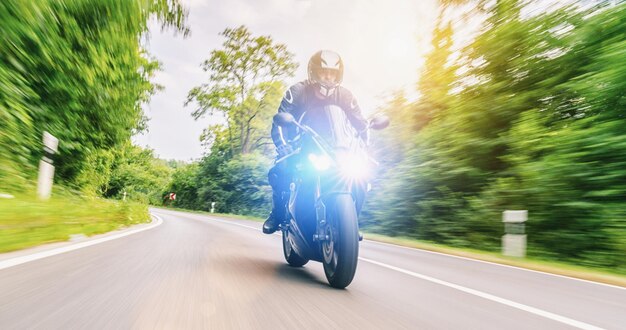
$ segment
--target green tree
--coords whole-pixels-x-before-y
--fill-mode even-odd
[[[527,209],[531,215],[527,225],[530,255],[569,261],[573,263],[625,270],[624,255],[626,248],[626,226],[623,201],[626,196],[624,146],[626,134],[624,127],[626,69],[620,64],[625,56],[626,3],[607,8],[605,3],[585,11],[577,7],[562,7],[545,13],[523,14],[528,4],[520,1],[501,0],[494,2],[476,1],[478,12],[487,17],[484,28],[464,50],[456,65],[445,64],[446,48],[436,49],[435,45],[447,45],[445,40],[435,41],[444,29],[434,32],[433,47],[419,85],[422,96],[413,107],[424,124],[413,126],[414,141],[409,147],[389,152],[396,161],[393,173],[401,179],[386,181],[372,208],[372,223],[385,233],[408,235],[444,243],[495,250],[499,248],[503,227],[501,221],[502,211],[509,209]],[[465,68],[454,75],[446,70],[456,66]]]
[[[105,159],[108,164],[108,169],[102,160],[97,160],[94,167],[86,173],[90,178],[93,183],[93,177],[102,177],[108,174],[107,180],[97,189],[101,196],[111,198],[122,199],[125,193],[129,199],[145,202],[149,202],[156,205],[161,204],[161,195],[170,181],[172,170],[164,161],[157,159],[154,155],[152,150],[135,146],[128,142],[109,152]]]
[[[519,1],[501,0],[481,9],[488,15],[484,30],[464,49],[458,65],[465,68],[453,82],[459,91],[444,98],[443,106],[436,107],[438,113],[418,135],[414,151],[416,160],[413,173],[419,197],[414,212],[418,227],[417,237],[453,244],[492,247],[496,245],[501,226],[499,217],[479,219],[471,214],[470,202],[492,182],[511,169],[504,157],[510,152],[511,142],[507,133],[522,113],[537,108],[548,94],[549,80],[554,77],[560,67],[548,54],[558,49],[563,42],[551,32],[575,16],[564,10],[534,17],[522,17],[521,12],[523,5]]]
[[[269,213],[271,205],[271,188],[268,184],[267,179],[267,172],[270,165],[268,159],[257,153],[250,153],[235,157],[224,164],[219,170],[221,179],[220,186],[225,193],[225,198],[221,209],[226,210],[230,213],[264,216]]]
[[[453,39],[453,32],[451,22],[445,23],[443,16],[447,6],[442,6],[439,13],[431,42],[432,49],[428,54],[417,85],[417,89],[421,96],[414,112],[415,117],[412,121],[414,125],[415,130],[418,131],[429,124],[431,120],[446,113],[449,107],[450,97],[450,92],[456,79],[455,72],[459,67],[450,61],[450,57],[452,53]]]
[[[422,144],[427,133],[422,132],[434,120],[441,120],[448,111],[450,100],[450,93],[456,78],[455,74],[456,66],[448,61],[452,51],[452,26],[442,20],[445,7],[442,6],[431,42],[432,50],[428,53],[417,88],[421,96],[417,102],[409,103],[400,93],[382,110],[390,116],[391,125],[387,130],[373,134],[373,151],[377,158],[381,160],[380,176],[374,183],[374,192],[364,210],[363,224],[383,233],[394,235],[418,235],[418,225],[416,221],[416,204],[425,197],[427,192],[435,187],[421,171],[424,165],[429,166],[422,155],[425,148]]]
[[[202,65],[203,70],[210,73],[209,82],[194,88],[189,92],[186,104],[195,102],[197,106],[192,114],[195,120],[207,115],[221,114],[226,120],[226,129],[230,155],[249,153],[268,142],[269,117],[275,110],[280,100],[281,78],[292,76],[297,66],[293,61],[293,54],[289,52],[284,44],[275,43],[270,36],[254,37],[244,25],[234,29],[228,28],[220,34],[226,38],[221,48],[211,51],[211,56]],[[205,136],[211,136],[219,133],[222,128],[214,126],[206,130]]]
[[[41,136],[43,131],[49,131],[60,139],[59,154],[56,162],[58,178],[62,181],[75,184],[84,166],[92,155],[127,142],[132,134],[144,128],[146,122],[140,107],[158,87],[148,81],[157,68],[159,64],[147,55],[141,45],[141,38],[147,34],[149,17],[157,16],[165,28],[171,27],[186,34],[188,30],[184,25],[185,11],[178,0],[170,1],[161,0],[120,2],[116,1],[73,0],[57,1],[42,0],[34,2],[24,1],[12,1],[0,3],[0,18],[3,22],[2,47],[0,51],[0,126],[0,182],[32,179],[36,163],[41,153]]]
[[[559,57],[550,59],[550,63],[566,69],[541,81],[543,102],[539,108],[524,112],[505,136],[510,142],[510,151],[503,159],[511,169],[499,177],[472,202],[474,210],[480,211],[480,217],[496,219],[503,208],[528,208],[531,217],[528,225],[530,254],[567,260],[580,264],[626,270],[623,258],[626,248],[626,217],[622,205],[626,193],[623,149],[626,137],[623,114],[626,109],[623,94],[625,69],[618,65],[624,53],[623,48],[626,38],[622,32],[625,27],[626,6],[623,4],[610,9],[593,9],[594,14],[583,20],[574,20],[575,28],[560,36],[571,47]]]
[[[221,115],[225,120],[224,124],[213,125],[204,130],[201,140],[209,152],[199,163],[197,167],[175,176],[172,186],[190,195],[196,201],[184,205],[198,209],[209,210],[212,202],[216,203],[218,212],[225,212],[260,215],[269,210],[271,190],[267,182],[267,171],[270,165],[269,155],[273,146],[270,139],[271,116],[275,113],[281,99],[283,86],[282,79],[293,75],[297,66],[293,61],[293,56],[283,44],[275,43],[270,36],[254,37],[244,25],[234,29],[226,29],[220,34],[226,38],[221,49],[212,50],[210,58],[202,64],[203,70],[210,73],[209,82],[194,88],[189,92],[186,104],[195,103],[196,107],[192,114],[196,120],[206,115]],[[183,205],[183,201],[174,204]]]
[[[271,205],[271,188],[267,182],[267,171],[271,162],[265,157],[256,152],[255,153],[241,154],[230,159],[208,155],[202,161],[177,168],[172,175],[168,188],[164,193],[175,192],[178,198],[171,204],[177,207],[209,211],[213,202],[217,212],[261,216],[268,212]]]
[[[196,163],[192,163],[181,166],[175,169],[171,176],[171,180],[168,185],[167,189],[163,192],[162,196],[167,197],[169,193],[176,193],[176,198],[170,205],[187,209],[203,209],[199,204],[198,196],[199,180],[199,165]]]

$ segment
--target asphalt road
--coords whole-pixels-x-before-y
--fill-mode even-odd
[[[418,250],[367,241],[362,242],[356,278],[345,291],[328,287],[321,263],[311,262],[303,268],[290,268],[283,260],[280,236],[260,233],[261,223],[160,210],[152,211],[163,220],[160,225],[116,239],[111,236],[102,242],[80,243],[87,246],[51,256],[32,251],[0,256],[0,329],[240,329],[261,328],[284,329],[562,329],[584,328],[626,329],[626,289]],[[53,248],[77,248],[76,243]],[[32,261],[24,262],[30,252]]]

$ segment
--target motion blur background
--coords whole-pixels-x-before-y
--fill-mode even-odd
[[[419,76],[415,84],[399,86],[391,95],[373,101],[364,96],[367,104],[381,104],[374,110],[391,116],[391,128],[374,134],[372,151],[382,164],[361,218],[364,230],[392,236],[404,236],[453,246],[498,251],[503,230],[503,210],[528,210],[528,256],[626,273],[626,4],[622,1],[494,1],[441,1],[432,6],[431,43],[413,58],[409,68]],[[146,204],[208,211],[214,201],[218,212],[262,216],[270,211],[270,188],[265,177],[275,153],[268,140],[270,120],[288,84],[302,78],[302,65],[309,54],[293,53],[288,42],[244,26],[222,26],[218,45],[203,50],[202,59],[206,78],[188,91],[178,115],[196,119],[205,129],[199,138],[205,155],[194,161],[159,159],[153,150],[133,144],[130,139],[149,127],[143,108],[162,87],[150,79],[162,66],[148,50],[151,23],[182,40],[195,30],[187,21],[190,5],[167,0],[109,1],[96,0],[32,1],[11,0],[0,3],[1,38],[0,57],[0,194],[0,253],[43,242],[67,239],[73,233],[95,233],[148,219]],[[262,43],[269,46],[262,55],[278,54],[280,74],[264,81],[245,80],[251,92],[241,101],[213,93],[216,85],[225,93],[241,86],[219,77],[219,52]],[[45,130],[60,139],[52,201],[44,202],[34,199],[38,165],[43,153],[41,137]],[[392,53],[410,53],[420,39],[390,37],[394,46],[384,45]],[[232,61],[240,60],[255,52],[245,47]],[[355,66],[353,72],[373,72],[381,69]],[[178,195],[175,201],[166,199],[171,191]],[[353,84],[363,77],[354,74]]]

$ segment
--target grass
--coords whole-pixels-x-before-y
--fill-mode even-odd
[[[609,269],[597,269],[552,261],[527,258],[521,258],[507,257],[497,253],[483,251],[465,248],[459,248],[426,242],[406,237],[393,237],[372,233],[365,231],[365,239],[380,242],[446,254],[478,260],[517,267],[549,273],[619,286],[626,287],[626,276],[615,272]],[[264,219],[256,217],[227,214],[212,213],[201,211],[172,208],[166,208],[170,210],[183,211],[193,213],[224,217],[226,218],[250,220],[258,222],[264,221]]]
[[[149,222],[150,219],[146,205],[130,202],[125,202],[83,197],[67,192],[56,192],[49,201],[40,201],[34,197],[34,193],[18,195],[10,199],[0,198],[0,252],[7,252],[47,243],[69,240],[70,235],[81,234],[89,236],[114,230],[135,224]]]

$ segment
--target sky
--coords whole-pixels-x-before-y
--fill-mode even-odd
[[[199,139],[203,129],[215,121],[210,118],[202,118],[196,122],[191,116],[193,105],[185,107],[184,102],[190,89],[208,81],[208,74],[202,71],[200,64],[208,57],[211,50],[220,48],[224,39],[218,34],[225,29],[245,25],[254,36],[269,35],[275,42],[285,44],[290,52],[295,53],[295,61],[300,65],[295,76],[287,79],[285,84],[290,85],[306,78],[306,65],[310,56],[320,49],[334,50],[342,56],[345,64],[344,86],[351,90],[358,100],[365,114],[372,114],[395,91],[404,90],[410,98],[414,94],[417,78],[430,42],[430,35],[436,19],[437,9],[436,0],[220,0],[182,0],[189,11],[188,23],[192,36],[185,38],[170,31],[161,31],[157,22],[152,22],[146,47],[152,55],[162,63],[163,69],[155,75],[154,81],[166,89],[153,96],[149,104],[144,106],[145,113],[150,118],[148,132],[132,138],[136,144],[154,149],[157,156],[163,159],[172,159],[188,161],[199,159],[204,151]]]

